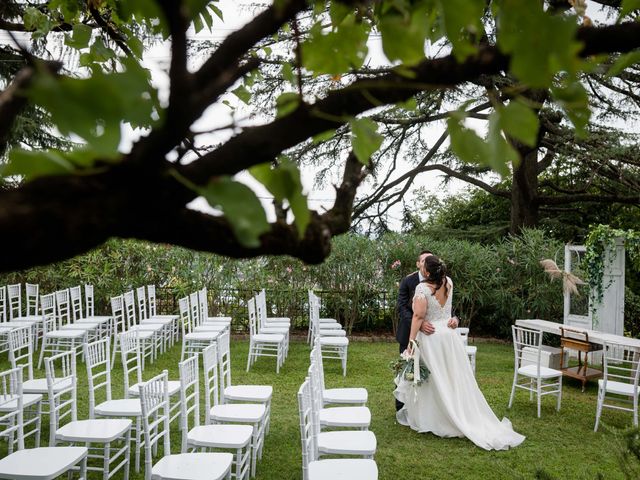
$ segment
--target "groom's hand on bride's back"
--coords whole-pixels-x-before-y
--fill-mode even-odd
[[[435,328],[431,322],[425,320],[425,321],[422,322],[420,329],[420,331],[426,335],[430,335],[434,333],[435,332]]]

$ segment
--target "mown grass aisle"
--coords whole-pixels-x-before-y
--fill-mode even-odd
[[[564,386],[561,412],[556,413],[552,397],[543,399],[542,419],[535,418],[535,403],[530,403],[525,392],[520,392],[511,411],[506,409],[513,372],[513,351],[510,345],[478,341],[477,372],[478,382],[489,403],[499,417],[508,416],[517,431],[527,436],[523,445],[511,451],[487,452],[476,447],[466,439],[442,439],[429,434],[418,434],[395,423],[392,375],[387,365],[397,354],[397,343],[374,343],[353,341],[349,348],[348,375],[343,379],[338,361],[325,361],[325,376],[328,387],[351,386],[367,387],[369,394],[368,405],[372,412],[372,428],[378,439],[377,461],[381,480],[396,478],[409,479],[532,479],[540,467],[559,479],[594,479],[599,472],[607,479],[623,478],[619,465],[619,449],[615,431],[606,427],[626,428],[631,425],[631,415],[605,410],[603,428],[597,433],[593,433],[596,399],[595,383],[591,383],[585,393],[581,392],[579,384],[567,381]],[[271,430],[266,440],[263,458],[258,465],[257,480],[301,479],[301,456],[296,394],[309,366],[309,348],[303,341],[292,341],[289,357],[279,375],[275,374],[274,360],[261,357],[249,373],[245,372],[248,341],[232,341],[232,378],[234,383],[272,384],[274,388]],[[177,367],[181,349],[177,346],[144,371],[145,380],[164,369],[169,369],[171,379],[178,379]],[[85,365],[78,362],[80,418],[86,418],[88,401]],[[121,398],[123,391],[122,373],[118,360],[112,377],[114,398]],[[180,447],[180,431],[175,421],[172,427],[172,452],[177,453]],[[43,425],[42,444],[47,445],[48,425]],[[143,479],[143,471],[136,475],[132,469],[130,479]],[[6,442],[2,442],[2,455],[6,455]],[[0,367],[8,368],[6,360]],[[89,478],[101,478],[94,474]]]

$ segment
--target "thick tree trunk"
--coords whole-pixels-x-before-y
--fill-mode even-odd
[[[524,227],[532,227],[538,224],[539,206],[537,197],[538,187],[537,149],[533,149],[519,145],[518,152],[521,156],[521,163],[513,170],[513,182],[511,192],[511,217],[510,230],[512,234],[519,234]]]

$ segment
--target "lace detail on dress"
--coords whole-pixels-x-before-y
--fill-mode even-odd
[[[430,321],[430,322],[447,321],[451,318],[452,302],[453,291],[450,279],[447,276],[448,296],[444,306],[441,306],[437,298],[433,295],[430,287],[425,283],[419,283],[415,290],[414,299],[417,297],[425,298],[427,301],[427,315],[426,320]]]

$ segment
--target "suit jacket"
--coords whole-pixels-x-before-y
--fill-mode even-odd
[[[412,303],[416,288],[420,281],[418,271],[404,277],[400,284],[397,303],[397,311],[399,316],[399,320],[396,335],[397,341],[399,342],[401,349],[405,349],[408,344],[413,314]]]

